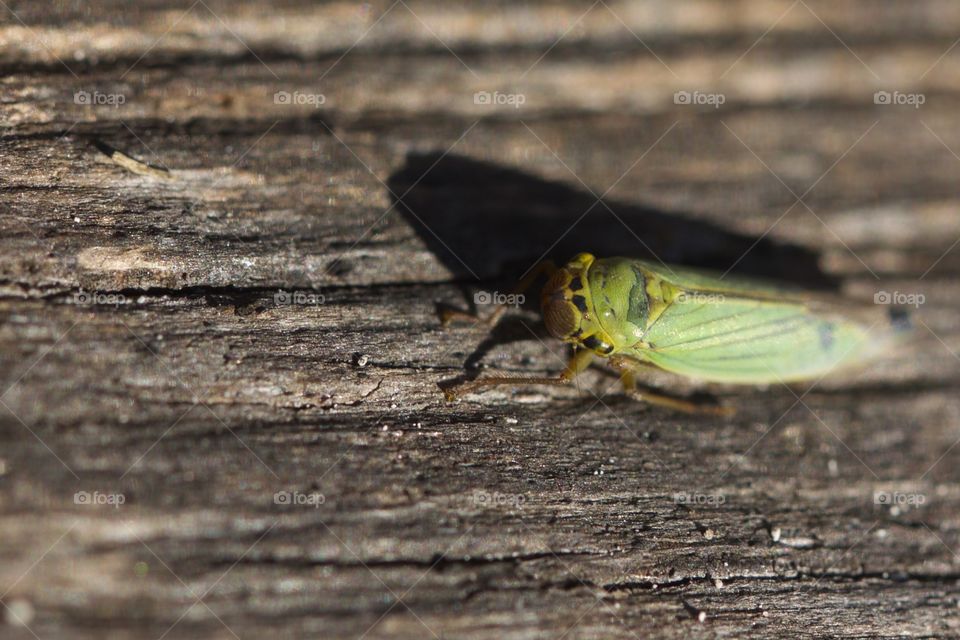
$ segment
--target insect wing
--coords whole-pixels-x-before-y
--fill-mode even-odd
[[[873,310],[845,313],[841,306],[826,297],[822,300],[790,291],[780,291],[773,286],[742,279],[723,280],[692,270],[669,270],[644,264],[650,278],[661,278],[665,292],[670,292],[672,299],[646,329],[643,339],[651,348],[642,350],[641,357],[668,371],[709,381],[751,384],[786,382],[819,377],[842,365],[864,359],[885,336],[874,327],[883,323],[882,315]]]
[[[806,379],[823,375],[842,364],[860,358],[869,345],[868,331],[858,324],[826,319],[810,313],[802,305],[774,303],[747,299],[728,299],[710,302],[698,301],[694,296],[672,302],[654,323],[643,339],[652,346],[644,352],[644,357],[663,369],[692,377],[721,382],[756,384]]]

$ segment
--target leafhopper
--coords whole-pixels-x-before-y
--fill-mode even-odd
[[[583,252],[559,269],[547,261],[529,274],[525,286],[544,273],[549,277],[541,295],[541,309],[546,328],[552,336],[574,345],[574,353],[565,369],[556,377],[493,376],[474,380],[446,389],[448,400],[490,386],[543,384],[567,385],[598,356],[619,372],[626,392],[649,402],[685,411],[724,414],[730,410],[636,390],[636,372],[646,365],[705,382],[758,385],[816,380],[837,369],[870,361],[910,328],[906,312],[896,307],[862,307],[823,295],[796,292],[763,282],[736,277],[723,277],[697,270],[620,257],[600,259]],[[474,317],[462,312],[445,311],[444,323],[459,317]],[[492,326],[506,309],[501,307],[485,322]]]

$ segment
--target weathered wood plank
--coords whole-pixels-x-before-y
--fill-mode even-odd
[[[0,127],[0,599],[6,607],[3,637],[261,637],[803,637],[956,637],[958,622],[960,375],[958,170],[956,55],[940,56],[956,41],[960,15],[954,3],[645,2],[587,5],[565,2],[453,7],[437,1],[397,5],[152,2],[10,5],[0,21]],[[669,414],[620,398],[615,378],[599,369],[585,373],[579,388],[493,391],[448,405],[437,388],[479,362],[485,369],[544,374],[560,369],[565,351],[540,330],[534,310],[518,309],[486,343],[479,327],[439,328],[436,305],[469,306],[474,290],[506,287],[545,252],[561,259],[576,251],[657,255],[670,261],[771,276],[869,301],[880,291],[923,294],[921,341],[854,376],[791,389],[709,388],[739,413],[725,420]],[[923,93],[921,109],[874,104],[876,90]],[[673,103],[681,90],[725,95],[717,110]],[[145,176],[109,160],[108,147],[169,172]],[[520,108],[475,104],[477,91],[523,94]],[[650,383],[686,394],[703,390],[694,383],[652,373]],[[324,95],[322,105],[275,102],[277,92]],[[920,504],[877,504],[876,495],[899,496]]]

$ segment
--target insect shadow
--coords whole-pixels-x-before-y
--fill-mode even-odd
[[[394,204],[426,245],[462,285],[468,305],[475,311],[473,292],[478,288],[508,293],[524,273],[540,259],[549,258],[561,265],[578,252],[589,252],[600,257],[627,256],[724,272],[736,265],[732,273],[770,279],[808,289],[835,290],[838,284],[819,268],[817,252],[798,245],[779,242],[767,237],[735,232],[682,211],[670,211],[637,201],[629,202],[605,198],[601,204],[591,192],[537,176],[512,167],[441,152],[409,153],[403,166],[389,177],[388,185],[394,196]],[[498,345],[532,338],[529,330],[505,319],[504,326],[493,332],[466,361],[469,367]],[[524,296],[526,308],[537,308],[536,286]]]
[[[732,231],[684,212],[660,209],[640,202],[626,202],[605,198],[601,205],[591,193],[509,167],[450,154],[427,153],[407,155],[406,164],[387,179],[391,191],[403,200],[393,203],[430,249],[459,280],[477,285],[509,278],[513,282],[540,258],[552,258],[560,265],[579,252],[587,251],[599,257],[634,257],[725,272],[736,263],[733,272],[818,289],[835,289],[838,285],[818,267],[818,254],[808,248]]]

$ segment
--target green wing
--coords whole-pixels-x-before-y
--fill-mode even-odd
[[[641,264],[648,277],[659,278],[668,300],[663,311],[649,323],[641,339],[648,347],[636,349],[634,355],[667,371],[715,382],[761,384],[819,378],[839,366],[866,359],[885,338],[886,315],[875,310],[861,318],[836,304],[743,279],[727,281],[699,272],[683,269],[670,270],[648,263]]]

